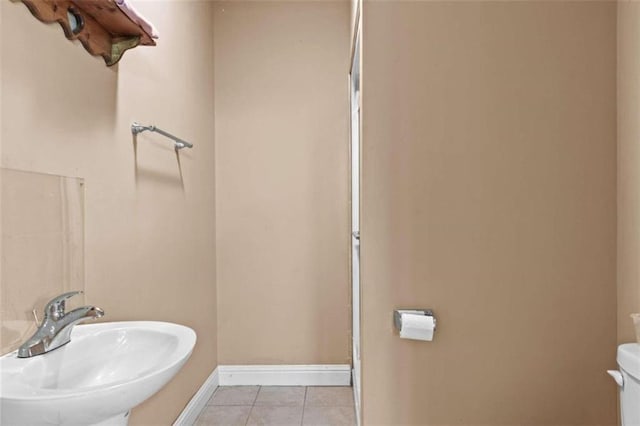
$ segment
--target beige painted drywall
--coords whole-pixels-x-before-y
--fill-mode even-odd
[[[194,328],[199,336],[193,356],[177,377],[155,396],[133,412],[130,425],[170,425],[216,365],[215,229],[213,90],[213,4],[205,1],[169,1],[137,2],[140,11],[157,25],[161,35],[157,48],[141,47],[126,53],[118,67],[106,68],[100,59],[92,58],[79,44],[66,41],[58,25],[48,26],[37,21],[22,4],[2,1],[2,88],[2,167],[85,178],[85,271],[86,302],[100,306],[106,311],[105,320],[159,320],[177,322]],[[138,138],[136,155],[129,127],[134,120],[159,126],[194,143],[194,149],[182,151],[178,162],[171,143],[158,135],[142,134]]]
[[[361,225],[363,416],[365,425],[525,425],[603,425],[616,423],[616,387],[604,371],[615,366],[616,317],[616,4],[611,2],[401,2],[373,1],[364,3],[362,221]],[[432,343],[401,340],[393,330],[392,311],[404,307],[434,308],[439,326]]]
[[[618,43],[617,47],[618,57],[618,207],[618,339],[620,343],[633,341],[635,337],[633,326],[629,314],[635,312],[640,312],[640,244],[640,122],[638,118],[640,114],[640,50],[640,3],[633,1],[619,1],[618,6]]]
[[[216,202],[218,313],[218,355],[220,364],[307,364],[348,363],[350,350],[349,214],[348,201],[349,176],[348,115],[349,2],[237,2],[216,2],[215,15]]]

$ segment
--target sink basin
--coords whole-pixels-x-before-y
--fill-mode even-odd
[[[0,357],[0,425],[127,425],[129,409],[138,405],[161,389],[180,369],[192,353],[196,340],[196,333],[188,327],[164,322],[109,322],[89,325],[78,325],[73,329],[70,342],[62,347],[45,354],[29,358],[17,358],[17,351]]]

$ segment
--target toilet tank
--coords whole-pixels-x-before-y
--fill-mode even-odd
[[[622,344],[618,347],[617,360],[621,376],[616,380],[620,386],[620,398],[621,418],[623,426],[636,426],[640,425],[640,344],[636,343]]]

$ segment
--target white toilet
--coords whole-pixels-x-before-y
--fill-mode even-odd
[[[619,370],[612,370],[608,372],[616,381],[620,388],[620,401],[622,426],[640,426],[640,344],[636,343],[622,344],[618,347],[617,360]]]

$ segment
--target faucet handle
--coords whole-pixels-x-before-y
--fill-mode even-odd
[[[57,320],[63,317],[65,313],[65,301],[70,298],[76,295],[84,293],[81,291],[72,291],[60,295],[56,297],[49,301],[45,307],[45,316],[48,316],[55,320]]]

